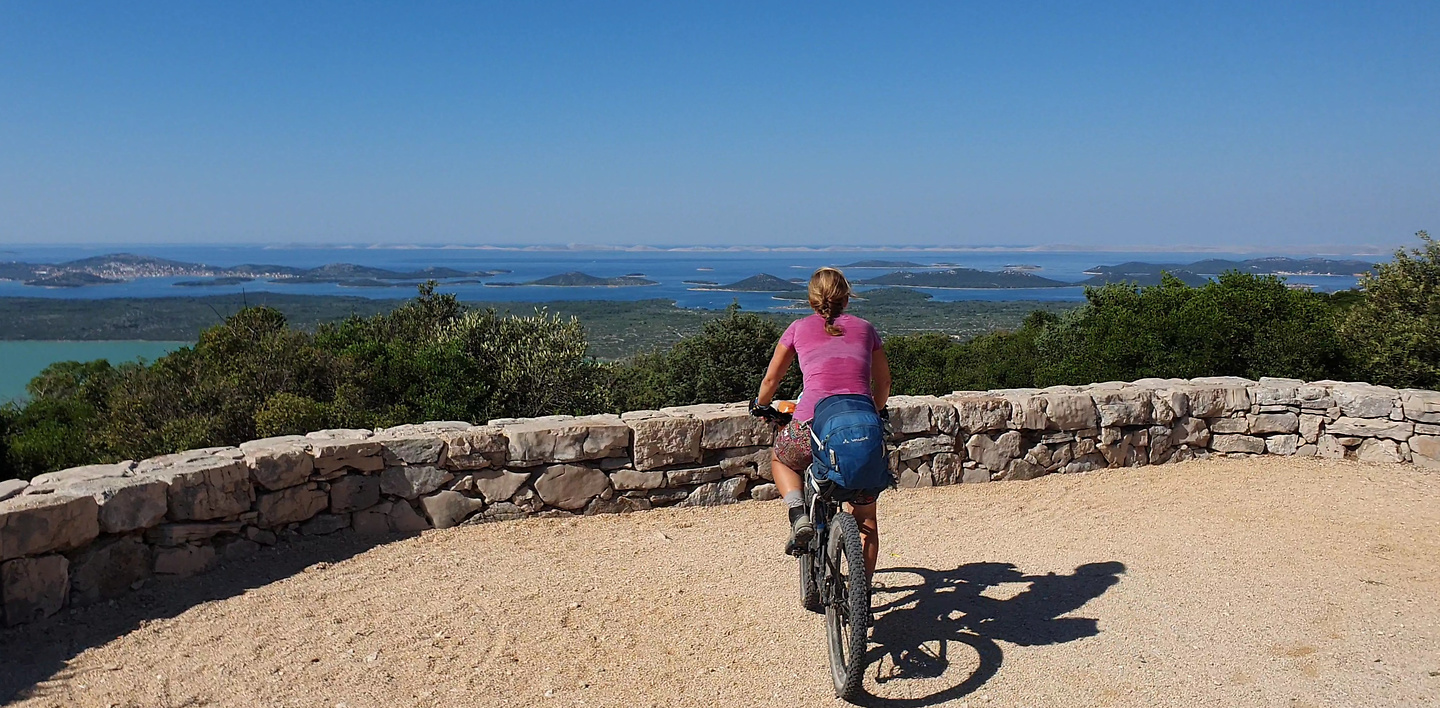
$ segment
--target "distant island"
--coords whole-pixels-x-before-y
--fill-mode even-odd
[[[1084,272],[1092,277],[1082,284],[1101,285],[1114,282],[1126,282],[1144,286],[1160,284],[1162,273],[1169,273],[1189,285],[1198,286],[1223,273],[1231,270],[1260,275],[1324,275],[1353,276],[1370,271],[1374,264],[1366,261],[1316,258],[1297,259],[1284,257],[1269,257],[1240,261],[1221,259],[1208,259],[1187,264],[1131,262],[1110,266],[1097,266]]]
[[[754,292],[767,293],[803,291],[807,289],[805,285],[780,278],[773,275],[763,273],[726,285],[694,287],[695,290],[708,291],[735,292]]]
[[[1045,278],[1025,271],[1009,270],[996,272],[965,268],[953,268],[942,270],[921,272],[899,271],[861,281],[860,284],[951,289],[1045,288],[1074,286],[1076,284]]]
[[[611,278],[599,277],[576,271],[547,277],[525,283],[523,285],[562,287],[627,287],[657,285],[656,281],[649,280],[638,274],[634,274]]]
[[[246,264],[230,267],[218,267],[125,253],[118,253],[51,264],[10,261],[0,264],[0,280],[12,280],[39,287],[78,287],[118,283],[141,278],[180,277],[205,278],[209,280],[187,280],[174,283],[177,287],[208,287],[237,284],[263,278],[278,283],[326,283],[354,287],[382,287],[394,285],[408,285],[427,280],[447,281],[459,278],[487,278],[505,271],[485,271],[471,272],[435,267],[406,272],[342,263],[330,264],[310,269],[268,264]]]
[[[923,268],[928,267],[922,264],[909,261],[864,260],[838,267],[843,268],[849,268],[863,269],[867,268],[888,269]]]

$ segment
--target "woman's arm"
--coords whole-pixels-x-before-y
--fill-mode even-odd
[[[762,381],[757,401],[759,405],[768,405],[776,393],[793,360],[795,352],[793,348],[781,342],[777,346],[766,373]]]
[[[872,395],[877,410],[884,408],[891,392],[891,375],[886,356],[883,349],[875,349],[872,353]]]

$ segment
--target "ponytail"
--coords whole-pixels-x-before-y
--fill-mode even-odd
[[[844,310],[848,303],[850,292],[850,286],[842,272],[835,268],[823,267],[814,272],[810,280],[808,290],[808,301],[814,311],[825,319],[825,331],[831,336],[841,336],[844,330],[836,324],[836,319]]]

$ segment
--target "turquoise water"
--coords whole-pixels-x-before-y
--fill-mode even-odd
[[[104,358],[114,364],[139,358],[152,360],[182,346],[188,346],[191,342],[163,341],[0,341],[0,402],[10,401],[24,396],[26,383],[51,363],[70,360],[85,361]]]

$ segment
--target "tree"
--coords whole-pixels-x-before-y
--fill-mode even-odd
[[[1397,250],[1392,261],[1376,265],[1375,271],[1361,275],[1360,286],[1365,298],[1350,310],[1344,322],[1342,331],[1355,377],[1391,386],[1435,388],[1440,382],[1440,247],[1425,230],[1415,234],[1421,242],[1418,248]]]

